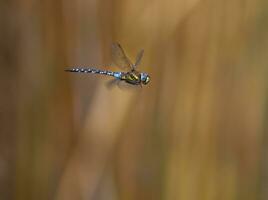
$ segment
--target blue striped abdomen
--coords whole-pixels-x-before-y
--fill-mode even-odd
[[[122,79],[122,72],[114,72],[106,70],[102,70],[93,68],[86,68],[80,67],[82,68],[75,68],[67,69],[64,71],[70,72],[85,73],[100,74],[105,75],[112,76],[118,79]]]

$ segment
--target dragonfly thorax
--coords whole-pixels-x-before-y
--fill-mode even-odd
[[[128,72],[126,73],[122,76],[122,80],[124,80],[129,83],[132,84],[136,85],[143,84],[145,85],[149,83],[150,79],[150,76],[146,73],[141,72],[143,73],[141,73],[137,71],[133,70],[135,71]]]
[[[137,85],[141,84],[141,78],[140,73],[139,73],[136,71],[129,71],[131,72],[124,73],[123,77],[122,75],[122,80],[124,80],[128,83],[135,85]]]

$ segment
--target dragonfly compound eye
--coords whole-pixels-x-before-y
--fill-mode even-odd
[[[145,83],[143,84],[148,84],[150,81],[150,77],[149,74],[146,78]]]
[[[146,73],[141,73],[141,80],[143,84],[148,84],[150,81],[150,76]]]

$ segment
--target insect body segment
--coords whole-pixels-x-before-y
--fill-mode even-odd
[[[102,74],[112,76],[114,76],[114,72],[105,70],[101,70],[92,68],[85,68],[81,67],[80,69],[80,67],[78,68],[67,69],[64,71],[70,72],[85,73]]]

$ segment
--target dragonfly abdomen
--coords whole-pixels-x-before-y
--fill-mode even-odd
[[[100,74],[105,75],[112,76],[118,79],[122,79],[122,72],[114,72],[106,70],[102,70],[93,68],[87,68],[80,67],[76,68],[66,69],[65,71],[69,72],[84,73]]]
[[[84,73],[89,73],[98,74],[102,74],[112,76],[114,76],[114,72],[105,70],[101,70],[92,68],[74,68],[70,69],[66,69],[65,71],[71,72]]]

